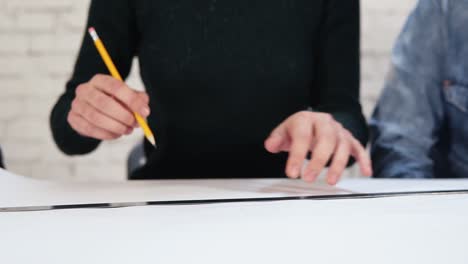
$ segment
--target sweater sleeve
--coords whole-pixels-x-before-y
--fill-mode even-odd
[[[87,33],[87,28],[92,26],[96,29],[113,59],[123,78],[127,77],[130,71],[133,58],[137,52],[136,48],[138,43],[136,25],[135,10],[131,0],[113,0],[111,4],[107,1],[101,0],[92,0],[89,10],[86,30],[72,76],[66,85],[65,91],[59,98],[52,111],[50,118],[50,124],[54,140],[60,150],[69,155],[86,154],[96,149],[101,141],[94,139],[82,136],[72,129],[67,120],[68,114],[71,108],[71,103],[75,96],[75,91],[78,85],[89,81],[94,75],[99,73],[108,74],[108,70],[99,55],[91,39]]]
[[[363,115],[359,99],[360,73],[360,9],[359,0],[349,0],[345,1],[337,0],[326,1],[324,13],[322,20],[320,41],[316,56],[318,62],[317,69],[317,79],[315,88],[319,90],[319,94],[317,98],[312,98],[314,110],[329,113],[348,130],[364,145],[368,142],[368,131],[365,119]]]

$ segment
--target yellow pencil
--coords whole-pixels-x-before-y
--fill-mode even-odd
[[[100,39],[98,35],[93,27],[89,28],[89,32],[92,38],[99,53],[108,69],[113,77],[123,82],[123,80],[120,74],[114,64],[103,43]],[[146,122],[142,116],[137,113],[133,113],[138,123],[143,130],[145,136],[150,143],[156,148],[156,142],[153,134],[151,130]]]

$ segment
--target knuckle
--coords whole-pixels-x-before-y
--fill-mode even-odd
[[[121,82],[115,79],[112,78],[108,80],[108,84],[109,88],[112,92],[113,93],[114,93],[122,88],[123,89],[122,85],[123,86],[124,86]]]
[[[148,94],[146,93],[142,93],[143,97],[144,100],[148,102],[149,102],[150,99]]]
[[[71,106],[71,111],[76,112],[78,112],[79,108],[79,104],[77,100],[76,99],[72,101]]]
[[[124,120],[123,120],[125,124],[132,126],[133,126],[133,125],[135,121],[134,117],[131,115],[127,113],[124,118]]]
[[[331,169],[336,168],[341,168],[345,167],[348,160],[349,155],[345,155],[341,157],[336,157],[333,161],[333,165]]]
[[[329,169],[329,174],[333,175],[337,175],[337,176],[341,174],[342,173],[344,169],[340,167],[341,168],[337,168]]]
[[[339,138],[338,139],[338,134],[333,131],[327,131],[327,133],[321,133],[321,134],[317,136],[317,141],[322,144],[327,146],[336,144]]]
[[[324,166],[328,161],[328,158],[326,158],[322,155],[315,157],[314,161],[316,162],[314,163],[320,166]]]
[[[323,135],[327,135],[330,137],[335,138],[333,139],[338,139],[341,134],[341,130],[337,129],[335,125],[331,122],[326,122],[323,126]]]
[[[351,144],[350,139],[350,138],[345,131],[341,131],[338,133],[338,137],[341,144],[347,144],[347,145]]]
[[[129,106],[133,108],[135,110],[139,110],[137,109],[143,105],[143,104],[141,100],[138,96],[133,93],[132,92],[129,96]]]
[[[93,111],[89,110],[85,112],[87,113],[86,114],[89,121],[94,122],[92,123],[98,122],[98,118],[99,120],[97,113]]]
[[[350,151],[351,153],[352,146],[351,142],[347,141],[345,141],[341,143],[343,148],[343,152],[347,155],[349,155]]]
[[[304,144],[309,143],[306,141],[309,141],[310,137],[310,133],[308,131],[301,129],[295,133],[295,137],[292,139],[295,140]]]
[[[113,127],[113,131],[116,131],[119,135],[120,133],[120,135],[125,133],[127,129],[126,128],[125,126],[118,124],[114,124]]]
[[[327,113],[322,113],[321,116],[322,119],[327,122],[332,122],[334,120],[331,114]]]
[[[108,79],[108,75],[101,73],[99,73],[95,75],[96,80],[100,81],[104,81]]]
[[[83,95],[83,94],[85,91],[87,85],[85,84],[81,84],[79,85],[78,85],[75,91],[75,96],[79,97],[79,96]]]
[[[90,126],[92,125],[87,124],[83,124],[81,129],[84,134],[89,136],[92,135],[93,131],[94,132],[92,127]]]
[[[114,95],[122,85],[121,82],[108,75],[102,74],[96,74],[93,78],[91,82],[103,88],[106,92]]]
[[[87,120],[90,122],[97,122],[95,121],[96,117],[96,113],[91,109],[92,108],[86,107],[84,108],[83,108],[80,114]]]
[[[98,93],[97,89],[93,89],[91,90],[90,90],[86,96],[86,98],[82,98],[83,100],[88,102],[93,101],[96,99]]]
[[[91,78],[90,82],[93,83],[99,83],[103,80],[104,76],[103,74],[96,74]]]
[[[345,129],[344,128],[342,124],[338,122],[335,122],[335,124],[338,130],[344,132]]]
[[[343,129],[343,132],[344,136],[350,139],[354,139],[354,137],[347,129]]]
[[[306,120],[310,118],[312,113],[307,111],[302,111],[298,113],[297,114],[297,119],[302,121],[305,120]]]
[[[108,105],[108,101],[106,97],[102,94],[96,94],[95,99],[96,104],[103,108],[106,108]]]
[[[289,159],[292,164],[301,162],[304,158],[305,158],[303,153],[296,151],[295,152],[291,152],[290,159]]]
[[[104,85],[105,87],[105,89],[103,90],[107,91],[105,92],[113,96],[118,96],[121,89],[120,90],[121,85],[115,80],[107,80]]]
[[[89,108],[85,106],[86,107],[84,107],[81,109],[80,109],[79,113],[82,117],[87,118],[89,117],[90,110]]]
[[[67,116],[67,121],[70,125],[74,124],[74,117],[72,113],[70,111]]]
[[[141,95],[140,93],[139,97],[142,102],[146,104],[149,104],[149,99],[148,95],[144,94]]]

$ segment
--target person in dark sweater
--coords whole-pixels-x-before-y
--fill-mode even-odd
[[[312,182],[329,162],[330,168],[327,177],[329,184],[335,184],[352,157],[356,158],[364,175],[372,174],[370,160],[363,146],[367,140],[367,127],[359,101],[359,0],[319,0],[273,1],[263,0],[241,1],[223,1],[209,0],[189,1],[117,0],[111,1],[95,0],[91,2],[87,25],[96,28],[124,78],[128,76],[134,56],[139,58],[140,72],[147,93],[137,92],[111,77],[89,37],[85,35],[72,77],[51,113],[51,126],[55,142],[63,152],[70,155],[85,154],[95,150],[102,140],[112,140],[131,133],[135,123],[132,112],[136,112],[147,118],[158,142],[156,149],[145,141],[146,165],[132,175],[130,179],[277,177],[303,178]],[[302,170],[302,164],[309,154],[312,161]]]

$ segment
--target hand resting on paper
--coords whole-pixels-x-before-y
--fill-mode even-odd
[[[371,177],[372,169],[370,158],[367,152],[361,144],[352,135],[352,134],[333,118],[330,114],[305,111],[301,111],[291,116],[276,128],[272,132],[265,142],[265,147],[270,153],[289,152],[289,156],[286,167],[286,174],[291,178],[297,178],[301,176],[306,181],[313,182],[331,160],[331,164],[327,176],[327,182],[330,184],[336,184],[344,171],[348,163],[351,156],[355,158],[359,165],[363,175]],[[303,164],[309,152],[311,153],[311,160],[303,172],[302,171]]]
[[[130,134],[137,125],[136,120],[133,113],[135,112],[146,118],[150,115],[149,98],[146,93],[136,91],[130,88],[124,83],[108,75],[98,74],[93,77],[89,82],[79,85],[76,90],[76,95],[72,103],[71,109],[68,115],[68,121],[72,128],[80,134],[89,137],[102,140],[109,140],[116,139],[124,135]]]

